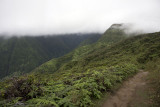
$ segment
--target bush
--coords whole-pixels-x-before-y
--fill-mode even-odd
[[[102,95],[103,92],[107,91],[111,91],[112,87],[116,85],[116,83],[118,83],[124,80],[129,76],[135,74],[137,71],[137,67],[131,64],[124,64],[122,65],[118,65],[108,68],[104,67],[104,66],[94,69],[90,69],[85,72],[82,73],[74,72],[69,71],[62,74],[60,79],[59,80],[55,80],[51,77],[54,75],[46,75],[44,74],[40,76],[36,75],[36,76],[31,75],[26,77],[16,78],[12,78],[12,81],[9,86],[5,88],[4,97],[6,99],[17,98],[19,97],[18,101],[26,101],[27,105],[46,106],[74,107],[74,106],[83,107],[87,107],[92,104],[93,99],[100,99]],[[0,92],[3,92],[2,89]],[[44,78],[39,78],[42,77]]]
[[[32,98],[36,98],[38,96],[42,95],[43,92],[41,88],[39,83],[34,83],[34,79],[31,75],[29,78],[29,76],[25,78],[24,77],[22,78],[13,77],[10,81],[11,81],[10,85],[5,87],[6,88],[4,94],[3,98],[4,97],[5,99],[20,97],[22,98],[20,99],[25,101]]]

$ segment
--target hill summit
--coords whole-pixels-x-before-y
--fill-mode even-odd
[[[114,88],[121,84],[125,80],[139,72],[139,69],[144,69],[149,70],[148,67],[159,72],[160,54],[160,32],[146,34],[133,36],[127,36],[123,29],[119,29],[122,25],[112,25],[100,38],[97,42],[89,44],[88,43],[78,47],[69,53],[61,57],[52,59],[38,67],[28,74],[17,77],[7,79],[0,82],[0,105],[7,106],[14,106],[20,102],[24,105],[31,106],[44,106],[67,107],[88,107],[96,104],[94,99],[99,99],[103,96],[104,92],[112,93]],[[160,95],[159,91],[158,92],[158,96]],[[157,86],[157,90],[160,89]],[[159,81],[159,79],[156,80]]]

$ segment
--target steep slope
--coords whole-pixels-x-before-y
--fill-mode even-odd
[[[89,38],[93,36],[100,36],[100,34],[67,34],[65,35],[44,36],[32,37],[12,37],[8,39],[4,39],[2,36],[0,39],[0,75],[1,73],[0,78],[4,77],[15,72],[18,73],[25,73],[30,71],[33,69],[46,61],[51,60],[49,59],[54,58],[62,56],[75,48],[84,40]]]
[[[90,45],[98,41],[101,36],[97,35],[92,35],[94,36],[90,37],[82,42],[81,42],[79,46],[83,46]]]
[[[118,27],[116,23],[115,25],[114,23],[110,28],[106,30],[106,32],[100,37],[102,38],[99,38],[97,42],[90,44],[86,44],[85,42],[89,40],[87,39],[86,41],[82,42],[82,44],[77,48],[68,54],[64,56],[57,59],[55,58],[45,63],[33,71],[44,72],[52,72],[52,73],[56,71],[61,67],[61,69],[65,69],[65,67],[70,63],[75,63],[76,65],[76,62],[83,59],[84,57],[89,55],[97,51],[98,51],[98,52],[104,48],[108,48],[109,47],[113,44],[121,41],[129,36],[125,33],[124,29],[120,28],[123,26],[121,24],[117,24],[119,25]],[[89,39],[91,38],[88,39],[91,40],[93,38]],[[96,35],[95,38],[97,38]],[[131,34],[130,36],[132,36]],[[65,65],[66,63],[67,65]]]
[[[137,36],[135,37],[131,37],[122,41],[119,43],[113,44],[112,46],[106,47],[102,46],[97,48],[93,51],[87,54],[85,54],[82,58],[80,54],[79,56],[81,57],[79,59],[75,59],[74,55],[77,50],[62,57],[58,59],[54,59],[44,64],[35,70],[36,71],[40,72],[41,71],[53,72],[57,70],[61,71],[68,70],[72,70],[77,72],[100,66],[111,66],[115,65],[119,63],[126,63],[131,62],[140,66],[143,65],[149,61],[153,60],[159,57],[160,55],[159,37],[159,33],[152,33],[154,34],[149,34]],[[80,49],[79,47],[78,50]]]
[[[101,38],[100,37],[99,42],[103,43],[107,43],[110,44],[118,42],[124,39],[125,39],[128,34],[125,33],[126,28],[127,29],[124,24],[114,24],[112,25],[111,26],[111,27],[105,31],[105,32]]]
[[[85,46],[79,47],[70,53],[62,57],[55,59],[53,59],[42,65],[29,74],[24,76],[11,78],[12,79],[7,79],[0,83],[1,105],[11,106],[21,104],[21,105],[36,106],[54,106],[84,107],[93,105],[93,100],[101,98],[103,92],[108,91],[106,92],[111,92],[113,87],[114,87],[119,83],[138,72],[138,69],[146,68],[146,65],[150,62],[160,59],[160,32],[156,32],[158,33],[145,34],[127,38],[116,42],[108,45],[109,44],[104,42],[101,46],[100,41],[94,44],[91,44],[91,48],[85,51],[85,55],[80,55],[80,57],[74,57],[76,50],[83,49],[82,47],[87,47]],[[8,100],[12,98],[12,101]]]

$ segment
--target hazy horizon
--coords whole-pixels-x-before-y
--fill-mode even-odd
[[[133,26],[131,28],[133,31],[140,30],[147,33],[150,32],[156,32],[160,31],[160,13],[160,1],[158,0],[117,0],[62,0],[0,0],[0,34],[13,35],[44,35],[72,33],[102,33],[109,27],[115,23],[129,23]]]

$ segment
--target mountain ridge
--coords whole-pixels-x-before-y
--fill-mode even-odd
[[[82,107],[97,106],[94,102],[95,99],[100,99],[105,92],[112,93],[114,87],[117,87],[117,85],[123,83],[125,80],[139,72],[139,69],[144,69],[148,70],[149,66],[154,68],[151,70],[158,70],[158,66],[155,62],[160,61],[160,32],[139,35],[127,36],[123,31],[119,30],[116,31],[112,29],[112,30],[109,29],[98,41],[92,44],[83,45],[75,49],[69,53],[63,56],[58,58],[54,58],[38,67],[31,72],[23,76],[10,78],[0,82],[0,86],[1,100],[0,105],[12,106],[19,102],[20,102],[24,105],[31,106],[53,106],[57,107],[61,106],[76,107]],[[107,40],[113,34],[115,39]],[[121,37],[121,39],[117,39],[116,37]],[[12,101],[8,100],[12,98]],[[155,69],[154,66],[157,66]]]
[[[52,36],[43,37],[45,36],[31,37],[26,36],[20,37],[13,37],[5,39],[6,38],[1,37],[0,48],[0,59],[1,57],[0,66],[0,74],[1,72],[0,78],[7,76],[15,72],[20,73],[25,73],[29,72],[36,67],[44,62],[49,60],[54,57],[55,58],[62,56],[75,48],[84,40],[89,38],[93,36],[100,36],[100,34],[74,34],[68,35],[70,34],[66,35]]]

